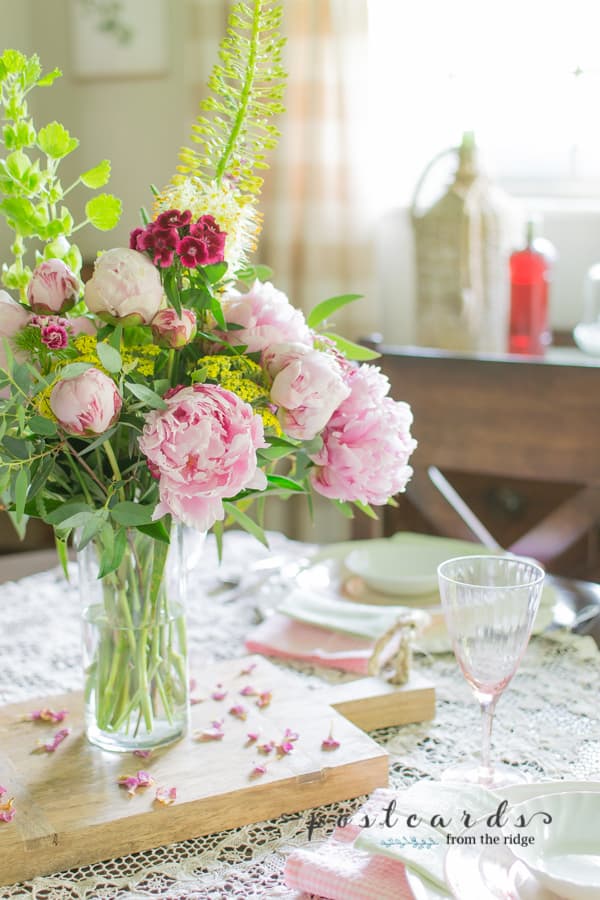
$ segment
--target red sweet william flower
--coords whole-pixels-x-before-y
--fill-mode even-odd
[[[138,240],[140,236],[144,234],[144,229],[138,227],[130,232],[130,240],[129,245],[130,249],[137,250],[143,249],[138,245]]]
[[[191,211],[187,210],[181,213],[178,209],[173,209],[161,213],[155,220],[159,228],[181,228],[187,226],[191,220]]]
[[[149,251],[152,255],[154,264],[164,268],[168,267],[172,264],[176,247],[178,242],[178,231],[174,228],[164,228],[156,227],[155,223],[151,223],[142,234],[137,237],[137,249]]]
[[[68,336],[66,328],[60,324],[52,324],[41,327],[41,341],[47,346],[52,349],[65,349],[68,345]]]
[[[221,231],[213,216],[209,215],[203,215],[191,226],[189,237],[181,239],[178,250],[182,263],[189,268],[199,265],[208,265],[223,261],[224,255],[226,232]]]

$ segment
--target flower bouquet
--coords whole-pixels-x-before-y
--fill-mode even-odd
[[[210,84],[212,92],[193,131],[194,149],[182,149],[179,169],[169,185],[155,193],[152,213],[142,212],[142,226],[131,231],[130,246],[101,252],[84,290],[79,278],[81,258],[70,238],[76,229],[56,170],[78,142],[57,122],[36,132],[25,101],[31,88],[48,85],[60,72],[42,77],[38,59],[7,50],[0,59],[0,80],[5,156],[0,162],[0,212],[14,232],[14,263],[3,267],[3,284],[19,298],[0,291],[0,488],[4,504],[21,535],[29,516],[50,524],[66,571],[66,546],[71,539],[78,550],[84,611],[84,655],[88,737],[110,750],[146,747],[176,739],[186,728],[188,697],[180,524],[215,534],[220,549],[224,527],[240,525],[266,544],[261,522],[266,499],[318,492],[351,514],[353,505],[367,513],[403,489],[411,473],[407,461],[413,449],[410,407],[388,397],[389,381],[367,361],[373,353],[320,328],[354,294],[322,301],[307,317],[267,280],[270,273],[247,262],[261,226],[256,206],[265,149],[272,148],[279,132],[268,120],[280,111],[283,86],[279,5],[256,0],[236,5]],[[103,193],[87,202],[86,221],[106,231],[119,219],[120,203]],[[75,182],[93,190],[106,184],[111,168],[106,160]],[[34,271],[25,263],[32,244],[37,244]]]

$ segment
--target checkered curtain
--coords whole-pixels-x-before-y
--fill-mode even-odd
[[[364,293],[365,299],[336,315],[335,329],[353,339],[377,329],[380,323],[370,295],[372,260],[366,198],[367,144],[369,129],[367,118],[367,0],[283,0],[283,32],[287,39],[284,62],[289,74],[285,99],[286,112],[276,122],[283,133],[277,149],[268,156],[269,165],[260,201],[265,224],[255,259],[274,268],[274,283],[288,294],[293,304],[307,310],[325,298],[342,293]],[[230,3],[222,0],[187,0],[188,12],[185,52],[186,85],[190,127],[198,111],[198,104],[206,94],[206,83],[222,36]]]

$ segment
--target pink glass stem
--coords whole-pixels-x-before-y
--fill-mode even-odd
[[[482,716],[481,766],[484,773],[484,777],[491,780],[493,773],[491,762],[491,741],[493,722],[498,695],[488,696],[481,696],[480,694],[479,699]]]

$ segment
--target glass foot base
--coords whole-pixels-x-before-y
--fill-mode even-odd
[[[173,743],[181,739],[186,733],[187,729],[185,723],[180,723],[179,728],[166,722],[162,723],[156,723],[151,735],[129,735],[121,733],[112,734],[102,730],[93,722],[88,722],[86,728],[86,735],[89,742],[102,749],[113,752],[130,753],[136,750],[150,750]]]
[[[524,772],[513,767],[503,764],[496,764],[490,768],[485,768],[472,759],[451,767],[442,773],[441,780],[445,782],[454,782],[468,784],[475,784],[490,789],[502,788],[517,784],[529,783],[530,779]]]

